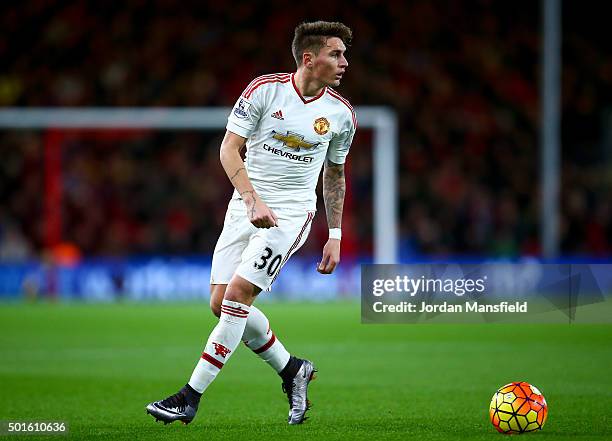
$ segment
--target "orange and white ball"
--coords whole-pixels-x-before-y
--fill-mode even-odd
[[[534,386],[525,382],[513,382],[498,389],[492,398],[489,411],[491,421],[493,425],[499,432],[507,434],[517,434],[541,430],[545,423],[547,418],[548,409],[546,401],[541,392]]]

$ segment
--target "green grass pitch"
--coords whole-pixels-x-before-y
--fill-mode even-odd
[[[320,371],[309,392],[314,405],[308,421],[299,427],[286,425],[287,405],[276,373],[242,345],[203,397],[198,416],[191,425],[155,423],[144,411],[145,404],[175,392],[186,382],[215,321],[205,304],[159,304],[94,305],[78,304],[0,304],[0,420],[65,420],[71,429],[67,436],[36,436],[31,439],[158,440],[338,440],[369,439],[461,440],[502,439],[488,420],[488,402],[497,388],[508,382],[521,380],[533,383],[542,390],[549,403],[549,417],[543,431],[522,436],[541,440],[612,439],[612,325],[526,325],[488,324],[360,325],[359,306],[353,303],[309,304],[261,304],[271,320],[273,330],[291,352],[312,359]]]

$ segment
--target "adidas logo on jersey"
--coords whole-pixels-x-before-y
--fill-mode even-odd
[[[283,113],[282,115],[282,110],[279,110],[275,112],[270,116],[273,118],[279,119],[280,120],[284,120]]]

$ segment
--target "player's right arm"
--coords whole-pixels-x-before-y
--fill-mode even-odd
[[[240,155],[240,153],[246,142],[246,138],[227,130],[221,145],[220,152],[220,161],[230,181],[242,198],[247,208],[247,212],[250,222],[255,226],[259,228],[268,228],[277,226],[277,218],[275,214],[263,201],[255,191],[250,181],[243,161]]]

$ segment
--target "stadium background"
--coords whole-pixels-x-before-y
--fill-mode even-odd
[[[452,2],[358,0],[350,4],[306,1],[288,6],[283,2],[176,2],[167,0],[112,2],[31,0],[0,5],[0,50],[0,107],[181,107],[230,106],[253,76],[295,69],[289,48],[294,25],[307,19],[337,19],[351,26],[356,37],[348,53],[349,69],[339,91],[355,105],[385,105],[397,112],[400,127],[399,194],[400,261],[516,259],[541,256],[540,225],[540,144],[541,6],[539,2],[456,1]],[[47,380],[39,406],[20,405],[0,417],[72,418],[49,405],[75,382],[85,389],[93,358],[102,363],[96,373],[111,384],[106,374],[129,353],[127,335],[146,338],[141,329],[162,321],[167,327],[183,317],[205,321],[189,327],[191,344],[166,353],[182,368],[159,361],[167,370],[161,378],[144,374],[142,403],[170,390],[190,370],[189,362],[212,322],[204,302],[169,304],[166,308],[153,304],[70,305],[43,300],[75,297],[113,302],[126,298],[126,270],[145,267],[154,281],[146,299],[184,300],[207,296],[207,278],[189,271],[191,265],[206,265],[219,233],[231,188],[217,160],[222,132],[138,130],[71,131],[1,130],[0,141],[0,295],[13,303],[2,303],[4,368],[1,379],[12,384],[3,389],[40,391],[38,381]],[[609,262],[612,252],[611,162],[612,158],[612,61],[605,14],[577,2],[563,2],[560,257],[566,260]],[[330,283],[313,271],[327,234],[324,210],[320,209],[311,237],[287,270],[313,275],[294,295],[272,294],[280,298],[331,300],[358,295],[358,263],[372,260],[372,180],[371,133],[364,129],[356,135],[348,166],[348,191],[343,228],[342,280]],[[325,359],[325,350],[314,349],[306,330],[291,332],[292,318],[339,321],[338,330],[322,322],[321,339],[332,339],[335,348],[353,348],[354,363],[363,363],[357,339],[340,336],[342,328],[373,344],[385,340],[405,348],[389,355],[399,370],[411,350],[427,359],[431,355],[417,339],[432,343],[433,363],[443,361],[462,369],[471,365],[452,349],[454,331],[448,328],[410,330],[358,328],[358,309],[353,303],[294,306],[313,313],[301,315],[282,303],[270,304],[271,315],[300,349],[310,349]],[[570,372],[579,372],[579,358],[593,357],[609,367],[609,327],[580,331],[548,327],[550,354],[538,343],[528,343],[530,350],[551,358],[534,370],[544,382],[555,359]],[[458,328],[468,338],[457,346],[470,355],[470,343],[487,346],[472,358],[488,367],[488,356],[501,336],[527,337],[538,328],[488,330],[488,343],[479,342],[476,328]],[[72,422],[80,436],[130,437],[123,429],[98,424],[93,408]],[[61,138],[61,196],[46,184],[58,168],[49,164],[48,144]],[[494,368],[481,368],[484,392],[490,394],[507,379]],[[592,369],[579,385],[589,384],[586,396],[576,384],[576,394],[586,402],[606,374]],[[177,274],[191,279],[189,295],[168,288]],[[408,369],[420,387],[429,382],[422,372],[434,367],[425,363]],[[79,350],[98,343],[114,356],[99,359]],[[590,430],[593,436],[610,436],[605,420],[575,431]],[[601,412],[610,407],[610,393],[603,393],[593,406]],[[436,408],[428,408],[426,391],[419,391],[417,402],[446,422]],[[55,375],[68,365],[80,366],[61,381]],[[149,355],[142,354],[128,369],[136,372]],[[60,274],[66,269],[77,275],[66,286]],[[531,373],[511,363],[507,375]],[[379,431],[374,424],[372,433],[392,437],[402,432]],[[116,373],[113,384],[126,384],[130,378]],[[561,376],[549,389],[559,391],[567,377]],[[439,426],[416,425],[434,436]],[[412,400],[397,393],[396,408]],[[465,415],[450,412],[455,425],[464,421]],[[60,403],[62,409],[75,409],[77,400]],[[72,331],[80,329],[85,340],[72,340]],[[44,357],[48,370],[33,368]],[[375,393],[359,384],[369,400]],[[556,339],[564,338],[567,344],[555,346]],[[61,219],[61,224],[49,225],[49,219]],[[165,336],[165,348],[176,344]],[[39,350],[32,359],[27,348]],[[462,378],[448,374],[445,381]],[[65,343],[67,351],[55,351]]]

